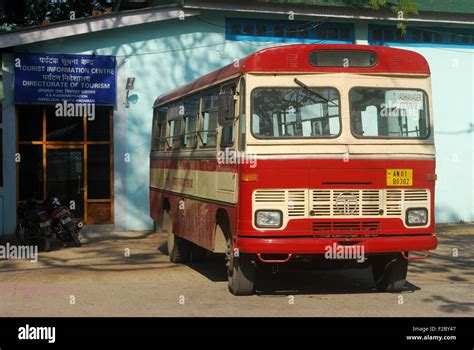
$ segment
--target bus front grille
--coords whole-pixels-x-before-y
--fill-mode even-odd
[[[380,230],[380,221],[343,221],[345,222],[337,221],[327,221],[325,222],[313,222],[312,227],[313,231],[319,231],[317,232],[326,231],[376,231]]]
[[[430,208],[430,192],[426,189],[265,189],[253,191],[253,210],[260,210],[277,209],[282,211],[286,220],[305,218],[351,218],[360,217],[384,218],[396,217],[403,218],[406,208],[417,207]]]
[[[423,207],[429,207],[429,191],[424,189],[382,189],[354,190],[350,189],[346,190],[337,190],[329,189],[327,190],[311,190],[310,201],[309,205],[312,217],[352,217],[356,216],[363,217],[377,216],[387,217],[402,216],[405,207],[411,206],[415,203]]]

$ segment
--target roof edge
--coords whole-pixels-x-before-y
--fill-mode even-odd
[[[184,9],[175,6],[164,8],[149,8],[137,10],[126,11],[93,17],[80,18],[76,20],[56,22],[45,27],[38,26],[22,30],[5,33],[0,35],[0,49],[10,47],[29,44],[44,41],[101,31],[166,20],[177,19],[183,16],[187,17],[199,15],[200,11],[189,9]]]

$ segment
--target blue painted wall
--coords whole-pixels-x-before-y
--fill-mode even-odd
[[[213,25],[190,17],[183,21],[173,20],[87,34],[74,37],[17,47],[16,51],[76,53],[92,53],[118,56],[118,103],[116,114],[117,124],[124,130],[116,130],[115,141],[115,191],[116,223],[117,229],[139,230],[152,228],[152,223],[149,217],[148,186],[149,147],[153,101],[157,96],[199,76],[220,67],[261,48],[276,45],[259,41],[225,41],[225,13],[218,16],[200,16]],[[469,123],[473,123],[473,87],[472,82],[474,62],[473,49],[454,49],[423,47],[411,47],[424,55],[431,64],[433,75],[433,92],[437,150],[438,154],[437,222],[466,220],[474,221],[474,201],[472,191],[474,171],[473,153],[474,133],[468,133]],[[136,77],[135,88],[131,93],[138,99],[128,109],[124,108],[124,89],[126,77]],[[367,38],[367,24],[357,23],[356,28],[356,43],[363,43]],[[124,163],[124,152],[130,153],[130,163]],[[121,140],[123,144],[121,148],[116,144]]]
[[[439,47],[412,47],[403,46],[423,55],[429,62],[432,74],[433,107],[435,126],[435,140],[437,159],[437,171],[438,177],[436,197],[436,214],[438,222],[474,221],[474,195],[473,191],[474,177],[474,97],[474,49]]]

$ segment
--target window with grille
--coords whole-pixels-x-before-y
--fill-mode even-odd
[[[283,42],[331,43],[354,43],[354,26],[352,23],[316,22],[311,22],[288,20],[272,20],[254,19],[232,18],[226,18],[226,40],[247,40],[260,41]]]

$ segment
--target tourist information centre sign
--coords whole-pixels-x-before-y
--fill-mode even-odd
[[[65,103],[107,105],[116,105],[116,60],[114,56],[57,54],[39,54],[17,53],[14,60],[15,78],[15,104],[50,104]]]

